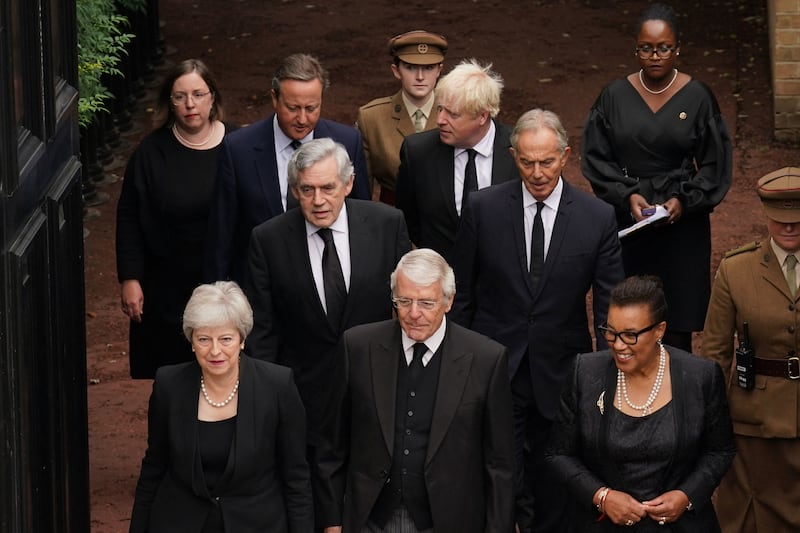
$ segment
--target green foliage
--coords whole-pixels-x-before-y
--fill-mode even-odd
[[[76,0],[78,36],[78,61],[79,95],[78,109],[80,126],[85,126],[91,123],[96,112],[108,112],[105,104],[114,95],[102,84],[103,75],[124,75],[117,67],[123,55],[127,53],[125,47],[135,36],[123,31],[129,27],[128,19],[119,13],[114,0]],[[119,0],[120,5],[132,11],[144,11],[146,7],[145,0]]]

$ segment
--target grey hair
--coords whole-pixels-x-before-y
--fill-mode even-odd
[[[288,56],[284,59],[276,71],[272,79],[272,89],[277,97],[280,93],[280,83],[285,80],[294,80],[307,82],[317,79],[320,81],[323,91],[329,87],[330,83],[328,73],[323,67],[317,58],[311,55],[302,53],[297,53]]]
[[[229,324],[234,325],[241,336],[242,342],[253,329],[253,312],[247,298],[238,284],[232,281],[218,281],[212,284],[203,284],[195,288],[185,308],[183,316],[183,333],[191,343],[193,330],[204,327],[217,327]]]
[[[337,173],[343,184],[347,185],[354,173],[354,167],[344,146],[328,138],[318,138],[305,143],[294,152],[288,163],[288,187],[296,187],[300,173],[319,162],[330,157],[334,157],[337,164]]]
[[[491,70],[492,64],[481,65],[475,58],[464,60],[441,78],[436,88],[436,101],[446,105],[451,105],[460,111],[476,116],[485,111],[492,117],[496,117],[500,110],[501,95],[504,85],[503,78],[497,73]]]
[[[422,248],[410,251],[403,256],[398,263],[390,278],[390,283],[392,294],[396,291],[397,275],[400,271],[415,285],[422,287],[431,285],[437,282],[441,282],[445,300],[455,295],[456,284],[453,270],[443,257],[432,249]]]
[[[554,112],[537,108],[525,112],[517,121],[510,137],[511,146],[516,150],[518,147],[518,141],[521,134],[526,131],[535,132],[543,128],[547,128],[553,131],[556,135],[558,144],[558,148],[562,156],[563,156],[568,145],[568,135],[560,119]]]

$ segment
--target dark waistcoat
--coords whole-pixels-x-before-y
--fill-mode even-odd
[[[370,514],[370,518],[377,526],[384,527],[394,510],[400,505],[404,505],[414,521],[416,528],[420,530],[433,528],[432,519],[424,475],[424,469],[430,431],[439,377],[441,356],[438,351],[420,374],[418,380],[414,383],[402,351],[398,363],[399,367],[397,389],[393,457],[391,472]]]

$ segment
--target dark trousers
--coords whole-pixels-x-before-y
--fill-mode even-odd
[[[566,489],[550,471],[545,461],[545,451],[552,422],[540,413],[535,401],[528,359],[526,354],[511,382],[514,414],[514,436],[515,460],[517,467],[517,486],[516,519],[521,533],[559,533],[570,531],[567,494]]]

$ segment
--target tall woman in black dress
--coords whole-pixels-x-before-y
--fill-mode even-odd
[[[121,308],[130,319],[130,369],[132,378],[153,378],[157,367],[167,364],[188,361],[194,358],[181,331],[180,317],[193,289],[202,282],[202,262],[207,230],[208,211],[216,170],[219,146],[229,126],[222,123],[222,97],[208,68],[199,60],[189,59],[178,64],[166,78],[159,93],[156,116],[160,126],[143,140],[129,160],[118,205],[116,242],[118,279],[121,285]]]
[[[623,262],[627,275],[652,274],[662,278],[670,310],[670,326],[664,342],[691,351],[691,332],[702,328],[710,294],[710,260],[711,246],[709,214],[725,195],[731,184],[732,149],[728,131],[714,96],[707,86],[675,68],[680,46],[676,14],[664,4],[653,4],[644,11],[637,24],[634,54],[640,65],[640,70],[607,85],[593,105],[584,130],[582,170],[597,196],[615,206],[620,230],[646,217],[642,210],[661,204],[669,211],[669,218],[622,239]]]

